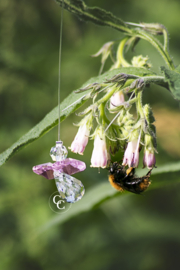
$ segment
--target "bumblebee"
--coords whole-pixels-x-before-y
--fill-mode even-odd
[[[117,162],[113,162],[115,163],[110,164],[109,171],[110,175],[109,176],[109,181],[112,186],[116,189],[120,191],[122,191],[126,190],[133,193],[139,194],[146,190],[149,186],[151,183],[149,179],[151,174],[152,168],[145,176],[141,177],[136,177],[135,172],[135,168],[130,167],[126,171],[125,166],[121,165]]]

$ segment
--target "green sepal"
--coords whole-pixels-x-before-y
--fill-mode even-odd
[[[148,124],[149,125],[151,125],[154,121],[155,123],[155,119],[152,111],[149,104],[146,104],[143,108],[144,113],[146,120]]]

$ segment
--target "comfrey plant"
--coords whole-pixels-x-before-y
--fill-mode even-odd
[[[105,43],[93,57],[101,56],[100,80],[95,81],[76,91],[76,93],[87,92],[82,99],[87,100],[92,99],[92,104],[78,115],[85,117],[80,122],[78,132],[70,148],[72,152],[83,154],[89,139],[94,139],[94,147],[91,159],[91,166],[94,167],[108,168],[111,160],[111,156],[120,150],[124,151],[122,165],[132,168],[138,167],[140,150],[144,150],[143,166],[152,169],[156,164],[156,160],[155,155],[157,151],[155,120],[152,110],[149,104],[142,104],[142,97],[146,87],[153,83],[160,85],[172,91],[176,99],[178,94],[174,91],[170,76],[174,74],[169,73],[171,70],[180,76],[178,67],[176,70],[168,51],[168,34],[166,28],[160,24],[147,24],[143,23],[139,24],[128,23],[124,23],[123,32],[126,32],[126,36],[120,41],[112,41]],[[130,47],[134,48],[141,38],[147,40],[157,49],[168,65],[169,69],[162,67],[161,69],[164,76],[158,75],[152,71],[152,67],[147,56],[143,57],[142,55],[134,56],[130,63],[126,60],[124,54]],[[102,75],[104,65],[108,57],[112,58],[113,64],[108,72]],[[154,35],[164,35],[164,44],[161,44],[158,40],[154,38]],[[113,59],[114,48],[117,42],[116,59]],[[133,107],[137,108],[134,114]]]
[[[76,91],[77,95],[72,93],[61,103],[60,110],[55,108],[24,136],[17,141],[0,155],[0,166],[8,160],[20,150],[34,141],[38,139],[75,111],[88,100],[92,103],[79,115],[83,117],[79,124],[79,130],[70,148],[74,152],[82,155],[84,152],[89,139],[94,140],[94,147],[91,159],[91,167],[107,168],[112,156],[118,151],[123,151],[122,165],[115,163],[111,168],[113,172],[120,168],[120,175],[125,175],[118,188],[122,188],[133,192],[138,193],[145,189],[149,184],[149,179],[152,168],[156,166],[156,160],[155,156],[157,152],[155,121],[150,105],[142,103],[142,97],[148,86],[152,84],[157,84],[171,92],[174,99],[180,101],[180,66],[175,66],[169,53],[169,41],[167,29],[162,25],[158,23],[135,23],[125,22],[108,11],[102,9],[97,7],[90,7],[85,4],[83,0],[56,0],[57,3],[62,6],[70,12],[76,15],[82,20],[92,22],[103,27],[107,26],[123,33],[124,37],[120,40],[107,42],[97,53],[92,56],[96,57],[101,56],[101,66],[99,76],[92,78],[80,89]],[[150,64],[147,56],[137,55],[133,57],[130,62],[127,60],[126,53],[131,47],[133,50],[141,39],[151,44],[158,52],[165,62],[165,66],[161,67],[158,74],[154,72]],[[139,163],[139,151],[144,152],[143,166],[149,168],[149,173],[141,179],[135,177],[135,169]],[[111,58],[113,62],[109,70],[104,73],[103,72],[107,58]],[[110,182],[114,185],[116,185],[112,175]],[[175,170],[179,170],[179,165],[177,165]],[[129,189],[129,180],[131,185]],[[161,41],[159,38],[161,34]]]
[[[91,167],[97,167],[106,168],[111,160],[111,155],[115,154],[119,149],[123,150],[125,149],[123,161],[122,165],[127,165],[130,167],[137,167],[139,163],[139,152],[142,147],[144,148],[144,167],[153,168],[156,162],[155,158],[156,146],[156,132],[153,123],[155,120],[153,116],[151,108],[148,104],[142,105],[142,95],[146,85],[145,81],[146,77],[141,77],[134,75],[124,73],[120,73],[107,80],[102,83],[93,83],[78,91],[83,91],[90,90],[87,98],[92,98],[92,105],[85,109],[80,115],[85,117],[80,122],[78,132],[70,148],[72,152],[83,154],[89,138],[94,139],[94,147],[91,159]],[[136,115],[129,113],[135,104],[136,110]],[[108,117],[112,113],[117,115],[110,121]],[[95,124],[96,126],[95,130],[92,135],[90,133],[94,128]],[[145,67],[143,72],[146,72]],[[142,61],[143,65],[144,67],[144,61]]]

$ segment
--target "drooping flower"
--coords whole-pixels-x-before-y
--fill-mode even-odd
[[[128,165],[130,167],[138,167],[139,161],[139,149],[138,140],[133,140],[135,141],[130,141],[128,144],[126,149],[125,152],[123,160],[123,165]]]
[[[78,131],[75,137],[73,142],[72,143],[70,148],[72,152],[77,153],[81,155],[82,155],[88,142],[89,135],[90,133],[90,129],[88,129],[86,124],[85,124],[81,126],[80,126]]]
[[[103,133],[102,128],[100,128],[96,130],[95,135],[94,143],[94,147],[91,158],[91,167],[99,167],[106,168],[109,160],[110,160],[110,155],[107,147],[106,138],[104,134]]]
[[[151,168],[155,167],[156,161],[155,157],[155,153],[153,143],[153,139],[151,135],[147,134],[145,136],[145,149],[144,153],[143,162],[144,167],[148,167],[148,169],[152,169]]]
[[[123,92],[121,91],[117,91],[119,92],[114,93],[110,99],[110,109],[112,109],[116,107],[121,106],[124,102],[125,101]]]
[[[154,152],[152,152],[149,150],[145,150],[144,156],[143,159],[143,163],[144,167],[147,167],[149,169],[153,168],[155,166],[156,162],[155,156]]]
[[[134,130],[132,138],[128,143],[127,147],[124,154],[123,162],[122,164],[126,166],[127,164],[130,167],[134,167],[132,168],[138,167],[139,161],[139,148],[140,144],[141,132],[135,131]]]
[[[77,133],[72,143],[70,148],[72,152],[77,153],[81,155],[83,155],[83,153],[88,142],[89,137],[91,128],[92,126],[92,118],[93,120],[92,114],[91,114],[87,116],[79,123],[81,124]]]

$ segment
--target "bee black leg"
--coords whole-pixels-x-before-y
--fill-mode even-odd
[[[125,189],[129,191],[134,193],[139,194],[146,190],[149,186],[151,183],[149,179],[151,174],[152,168],[144,177],[134,178],[130,181],[127,181],[128,178],[123,180],[123,185]]]
[[[145,177],[150,177],[151,173],[153,168],[151,169],[150,170],[146,175]]]

